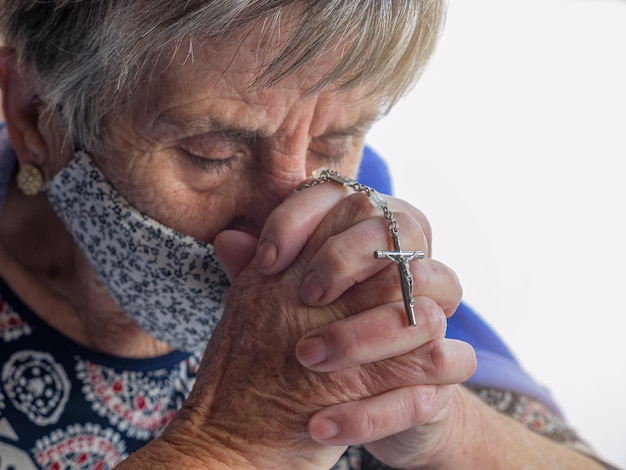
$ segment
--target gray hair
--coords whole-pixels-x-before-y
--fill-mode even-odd
[[[107,120],[119,112],[141,83],[141,79],[151,76],[159,59],[172,55],[187,43],[190,50],[194,40],[224,40],[234,33],[263,20],[266,34],[273,36],[281,35],[278,24],[287,7],[296,7],[300,13],[299,20],[280,51],[266,63],[255,81],[255,85],[269,86],[313,61],[338,42],[345,49],[338,64],[308,92],[314,93],[332,84],[343,90],[367,83],[383,97],[383,112],[392,106],[418,79],[435,46],[443,23],[444,0],[127,0],[0,0],[0,33],[6,45],[14,49],[20,66],[26,67],[37,81],[39,100],[51,109],[58,109],[75,145],[87,150],[102,140]]]

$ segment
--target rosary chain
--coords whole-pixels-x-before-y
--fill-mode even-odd
[[[388,231],[398,234],[398,224],[392,212],[387,206],[387,202],[376,190],[357,181],[344,176],[335,170],[330,170],[325,168],[321,168],[313,172],[314,179],[313,180],[298,187],[294,192],[299,192],[329,181],[333,181],[346,187],[350,187],[355,193],[364,193],[369,199],[373,206],[381,209],[385,219],[389,221]]]

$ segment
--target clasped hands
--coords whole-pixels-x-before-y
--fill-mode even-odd
[[[440,461],[447,445],[453,445],[455,428],[462,419],[454,406],[455,388],[475,370],[475,355],[469,344],[444,338],[447,318],[454,312],[461,298],[461,286],[452,270],[429,257],[412,263],[417,326],[408,329],[396,264],[374,260],[371,253],[390,246],[387,222],[364,196],[333,185],[320,185],[289,197],[269,215],[259,239],[235,230],[221,233],[215,240],[216,250],[232,282],[224,314],[207,347],[195,387],[172,426],[163,434],[171,446],[190,450],[199,463],[205,458],[232,468],[331,468],[348,445],[365,443],[368,450],[386,464],[402,468]],[[407,203],[392,198],[388,201],[397,219],[405,247],[430,253],[430,227],[421,213]]]

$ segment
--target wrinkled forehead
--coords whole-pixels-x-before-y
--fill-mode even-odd
[[[210,132],[222,131],[265,138],[269,137],[292,136],[296,133],[305,132],[312,137],[323,135],[362,135],[380,116],[379,100],[363,94],[357,89],[339,92],[322,92],[304,97],[298,85],[300,79],[290,76],[269,87],[248,88],[249,73],[228,73],[211,72],[198,74],[188,73],[181,67],[170,71],[158,84],[153,84],[149,98],[141,105],[133,106],[136,123],[141,122],[142,127],[165,142],[183,136],[201,135]]]
[[[298,90],[302,96],[318,92],[323,88],[333,90],[341,87],[339,83],[323,83],[335,70],[353,41],[353,34],[346,32],[339,32],[326,44],[304,45],[300,43],[301,39],[294,37],[300,19],[301,11],[297,3],[286,8],[280,16],[267,16],[251,22],[222,38],[195,36],[178,45],[171,55],[161,57],[157,68],[160,72],[159,76],[164,82],[177,81],[189,74],[205,74],[205,87],[215,88],[220,80],[239,83],[237,92],[251,99],[259,99],[267,89],[280,87]],[[364,79],[359,85],[360,93],[373,92],[377,85]]]
[[[289,19],[285,18],[279,29],[283,31],[283,35],[267,34],[267,24],[262,20],[222,40],[194,39],[179,47],[170,58],[162,57],[156,71],[145,81],[146,85],[138,90],[135,103],[147,119],[153,119],[188,128],[191,133],[196,125],[201,130],[206,127],[240,127],[245,130],[255,128],[259,134],[273,134],[287,118],[288,114],[315,102],[316,122],[332,123],[337,128],[360,126],[366,127],[378,117],[381,100],[368,84],[340,90],[331,83],[322,89],[315,89],[316,85],[334,68],[342,56],[342,49],[335,44],[310,62],[299,66],[273,83],[259,79],[288,39]],[[328,129],[311,130],[315,133],[328,131]],[[265,123],[266,128],[257,128],[260,123]]]

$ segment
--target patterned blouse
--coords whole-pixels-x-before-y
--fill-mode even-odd
[[[0,469],[13,470],[43,469],[48,470],[75,469],[103,470],[111,468],[160,433],[173,417],[193,385],[201,355],[176,352],[152,359],[124,359],[87,349],[64,337],[38,318],[0,279],[0,372],[2,387],[0,391]],[[590,451],[560,418],[539,402],[520,395],[496,389],[474,388],[475,392],[489,404],[538,432],[585,452]],[[360,470],[387,469],[360,447],[351,447],[335,466],[336,470]]]

